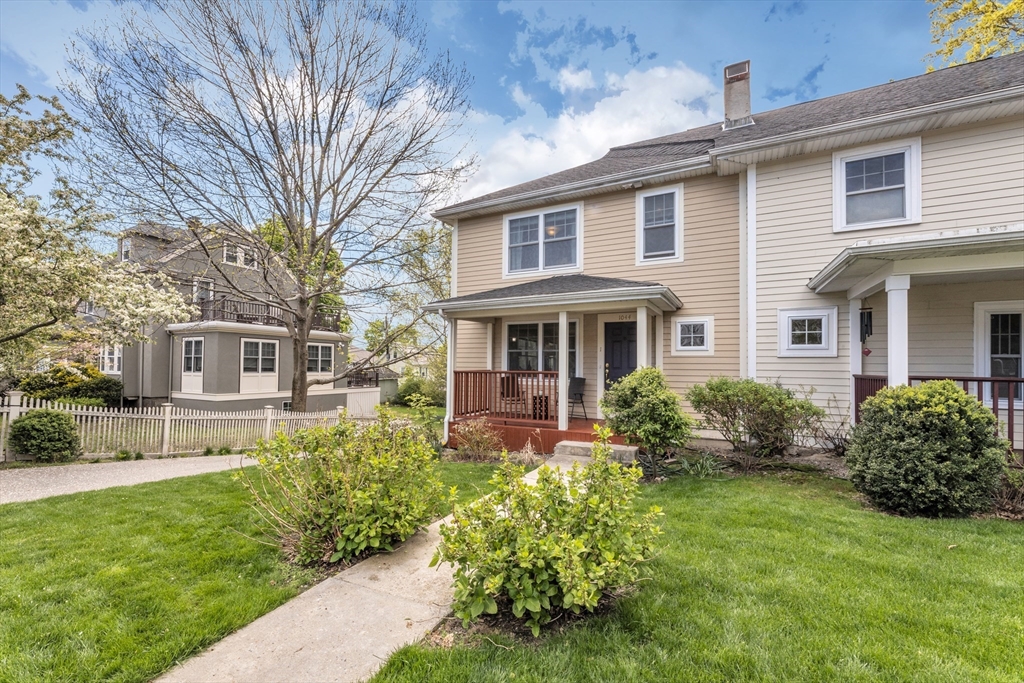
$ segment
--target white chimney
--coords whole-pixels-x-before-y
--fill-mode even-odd
[[[724,104],[725,118],[723,126],[723,131],[753,124],[750,101],[750,60],[742,62],[726,66],[724,70]]]

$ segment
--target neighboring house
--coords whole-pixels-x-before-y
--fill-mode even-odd
[[[378,359],[373,359],[371,353],[365,349],[350,346],[348,350],[349,364],[355,366],[365,365],[370,368],[357,371],[347,377],[349,386],[368,387],[380,387],[380,403],[386,402],[396,395],[401,378],[401,374],[391,367],[375,367]]]
[[[557,429],[563,437],[580,438],[590,425],[568,417],[600,417],[598,401],[608,383],[643,365],[661,366],[678,393],[715,375],[780,382],[845,416],[879,386],[953,376],[992,405],[993,382],[962,378],[1021,378],[1021,330],[1024,311],[1024,52],[761,113],[751,114],[749,61],[725,68],[725,122],[611,149],[599,160],[441,209],[434,216],[453,228],[453,297],[427,306],[450,320],[448,423],[484,415],[504,428],[509,448],[518,446],[538,427]],[[1005,422],[1012,418],[1016,446],[1020,449],[1022,387],[1003,381],[995,407]],[[1015,412],[1007,412],[1010,391]]]
[[[214,258],[222,269],[230,270],[232,282],[250,292],[264,291],[272,274],[262,273],[252,252],[244,245],[230,241],[214,242],[205,250],[189,231],[155,224],[141,224],[125,232],[119,242],[119,259],[138,263],[170,277],[199,310],[190,322],[166,325],[146,331],[156,343],[103,348],[98,362],[102,373],[122,378],[126,403],[145,406],[168,402],[186,408],[222,411],[248,410],[270,405],[280,409],[290,409],[293,360],[292,343],[283,322],[284,311],[276,307],[242,300],[212,264]],[[310,378],[332,376],[345,363],[350,336],[339,331],[338,313],[319,313],[310,336],[308,369]],[[347,405],[345,380],[309,388],[308,410],[323,410]]]

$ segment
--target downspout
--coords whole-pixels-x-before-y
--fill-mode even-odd
[[[143,396],[144,386],[144,355],[145,349],[144,342],[139,342],[138,346],[139,350],[139,371],[138,384],[139,388],[138,393],[138,402],[137,407],[142,407],[144,400]],[[142,337],[145,337],[145,324],[141,328]]]
[[[174,359],[174,337],[173,332],[169,330],[165,330],[169,337],[169,341],[170,345],[169,350],[169,356],[167,374],[167,397],[166,402],[170,404],[171,400],[173,375]]]

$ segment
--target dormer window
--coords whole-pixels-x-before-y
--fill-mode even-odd
[[[250,249],[241,247],[235,244],[229,243],[225,243],[223,249],[223,263],[253,269],[257,267],[257,260],[254,252]]]
[[[575,270],[581,265],[581,206],[555,207],[547,211],[505,216],[505,275],[543,272],[555,270]]]
[[[125,262],[130,260],[131,252],[131,242],[130,238],[122,238],[120,244],[119,255],[120,253],[120,261]]]

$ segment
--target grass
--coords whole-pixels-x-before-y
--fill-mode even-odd
[[[372,682],[422,681],[469,682],[732,681],[1024,681],[1024,524],[991,519],[937,520],[896,518],[865,509],[846,483],[804,473],[713,481],[682,478],[645,488],[643,499],[664,509],[662,550],[652,565],[652,578],[610,612],[529,645],[491,635],[498,647],[485,640],[444,650],[411,645],[395,654]]]
[[[418,417],[416,409],[407,406],[387,405],[388,409],[400,417],[410,419],[415,419]],[[425,409],[428,415],[438,420],[444,420],[445,408],[433,406]]]
[[[314,577],[311,572],[296,570],[281,561],[277,549],[253,539],[260,535],[244,489],[228,472],[215,473],[0,506],[0,681],[145,681],[297,595]],[[441,463],[441,475],[447,485],[459,485],[461,501],[471,499],[490,489],[486,483],[494,469],[489,465]]]

